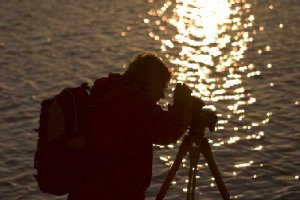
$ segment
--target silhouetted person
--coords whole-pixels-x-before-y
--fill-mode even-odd
[[[137,55],[131,63],[123,75],[110,73],[108,77],[96,80],[91,93],[96,101],[94,102],[92,118],[91,131],[88,136],[88,144],[93,153],[92,165],[88,170],[86,179],[69,194],[68,200],[145,200],[145,190],[149,187],[151,181],[152,171],[153,144],[158,144],[165,145],[176,142],[180,138],[187,128],[190,118],[192,100],[190,89],[185,85],[177,85],[174,94],[173,105],[169,107],[168,111],[163,111],[157,102],[160,98],[164,98],[164,90],[171,79],[171,74],[162,60],[153,53],[144,52]]]

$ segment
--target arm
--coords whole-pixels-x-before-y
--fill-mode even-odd
[[[151,135],[152,143],[157,144],[166,145],[171,143],[175,143],[184,133],[187,130],[188,126],[185,115],[186,115],[186,108],[183,106],[171,106],[168,111],[161,111],[157,113],[155,119],[154,117],[151,124],[153,125],[149,128],[149,134]]]
[[[181,137],[188,127],[190,123],[192,110],[192,103],[191,90],[185,85],[177,84],[174,93],[174,99],[173,101],[174,105],[170,107],[168,111],[162,111],[161,107],[155,105],[160,108],[153,109],[153,114],[149,115],[149,119],[148,119],[151,124],[149,124],[150,135],[153,143],[165,145],[165,144],[174,143]]]

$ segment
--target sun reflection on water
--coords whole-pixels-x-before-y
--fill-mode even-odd
[[[241,65],[241,61],[248,47],[248,43],[252,42],[251,31],[255,17],[251,13],[251,5],[242,0],[240,1],[214,0],[208,1],[184,0],[177,0],[175,4],[173,1],[166,1],[162,7],[158,9],[151,9],[148,14],[152,17],[156,17],[153,23],[154,26],[158,26],[158,30],[149,32],[149,36],[157,40],[161,40],[161,48],[172,65],[171,69],[174,75],[172,83],[179,82],[183,82],[189,85],[193,90],[193,95],[199,97],[208,102],[234,101],[232,103],[227,104],[228,119],[236,116],[240,122],[246,118],[244,107],[256,103],[256,98],[246,90],[243,84],[243,79],[261,75],[260,71],[256,70],[254,64]],[[257,122],[247,126],[248,129],[258,125]],[[265,51],[272,51],[269,45],[265,47]],[[151,23],[151,19],[144,19],[144,23]],[[263,27],[259,27],[259,31],[263,31]],[[269,116],[262,123],[268,121]],[[172,27],[172,31],[166,31]],[[271,67],[270,63],[267,67]]]
[[[202,1],[190,0],[177,0],[175,4],[171,1],[167,1],[160,9],[148,11],[150,16],[157,16],[161,20],[155,20],[154,24],[159,25],[159,30],[167,30],[163,23],[172,26],[176,29],[176,34],[161,40],[161,50],[166,52],[166,56],[171,63],[175,66],[172,69],[174,76],[174,82],[184,82],[194,89],[193,95],[204,98],[203,100],[217,101],[227,99],[240,99],[239,96],[243,97],[243,88],[236,89],[234,94],[227,95],[229,89],[242,83],[241,75],[236,73],[239,60],[243,58],[244,53],[247,49],[247,43],[253,40],[243,26],[251,27],[254,19],[254,15],[249,15],[244,24],[238,13],[250,12],[251,5],[243,2],[243,6],[232,7],[233,1],[221,0]],[[229,74],[221,80],[218,76],[214,78],[211,77],[213,72],[217,72],[221,73],[228,70]],[[161,38],[161,32],[165,33],[167,31],[159,31],[158,34],[151,32],[149,33],[150,37],[157,39]],[[174,48],[178,49],[178,54],[174,55],[167,53]],[[243,66],[241,70],[247,70],[248,66]],[[150,22],[149,18],[143,21]],[[258,75],[256,73],[248,75]],[[172,10],[170,13],[168,9]],[[234,29],[234,36],[232,33]]]
[[[193,90],[193,95],[201,98],[209,104],[205,107],[218,111],[220,120],[217,127],[217,131],[223,131],[231,133],[226,136],[218,136],[214,138],[210,138],[210,143],[215,147],[234,145],[244,141],[260,140],[264,136],[264,132],[259,128],[269,122],[272,113],[268,112],[262,119],[258,118],[249,118],[250,113],[247,110],[250,106],[256,103],[256,99],[251,92],[247,88],[244,81],[253,77],[261,76],[261,73],[254,64],[245,62],[244,59],[250,43],[253,42],[253,36],[264,30],[263,26],[254,27],[255,16],[251,12],[252,5],[245,0],[211,0],[207,1],[187,0],[168,0],[159,8],[153,8],[148,12],[149,18],[144,19],[144,23],[151,24],[151,30],[148,35],[155,40],[160,41],[161,45],[160,47],[165,56],[170,63],[173,78],[171,81],[171,86],[174,90],[175,83],[182,82],[190,86]],[[240,164],[232,164],[232,176],[238,176],[239,172],[234,171],[238,168],[240,170],[251,166],[254,161],[239,161]],[[262,151],[264,146],[253,141],[253,147],[249,150],[252,152]],[[271,46],[267,45],[256,52],[261,54],[272,50]],[[269,63],[266,67],[271,68],[273,64]],[[170,160],[166,160],[166,165],[170,164]],[[171,93],[166,96],[172,97]],[[272,5],[269,9],[273,9]]]

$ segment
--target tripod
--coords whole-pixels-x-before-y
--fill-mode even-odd
[[[207,138],[204,137],[205,127],[195,128],[191,126],[189,134],[185,136],[179,148],[177,155],[173,164],[158,194],[157,195],[155,200],[163,200],[164,197],[177,171],[182,160],[189,151],[190,158],[189,181],[188,180],[187,200],[194,200],[195,187],[196,181],[196,174],[198,161],[201,153],[202,153],[211,171],[221,195],[224,200],[229,200],[230,196],[223,181],[212,154],[212,152],[209,144]]]

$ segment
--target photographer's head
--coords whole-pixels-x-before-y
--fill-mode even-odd
[[[124,74],[124,76],[133,81],[139,84],[145,88],[150,96],[157,102],[160,98],[164,98],[164,90],[169,82],[171,77],[171,73],[165,63],[155,54],[151,52],[143,52],[138,54],[130,64]]]

